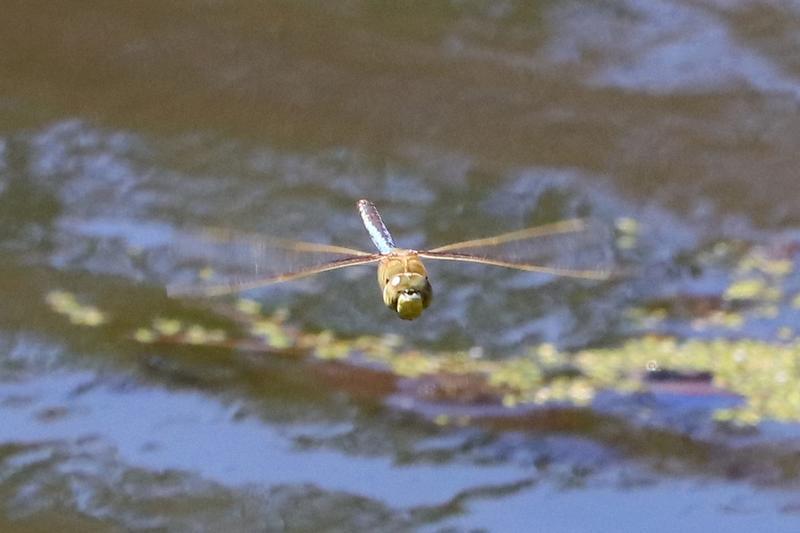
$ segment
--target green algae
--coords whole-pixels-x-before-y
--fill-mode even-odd
[[[152,322],[152,328],[159,334],[165,336],[173,336],[178,334],[184,326],[180,320],[161,317],[155,317]]]
[[[583,351],[575,354],[575,364],[587,375],[594,386],[600,389],[617,389],[627,379],[632,390],[647,391],[647,382],[635,377],[648,371],[654,361],[658,367],[690,371],[708,371],[713,377],[713,385],[722,390],[743,396],[744,401],[739,408],[721,410],[714,413],[715,418],[745,425],[768,419],[789,422],[800,422],[800,343],[777,343],[749,340],[715,340],[711,341],[691,340],[678,342],[674,339],[646,337],[631,340],[616,348]]]
[[[786,299],[786,279],[796,271],[793,261],[785,257],[777,256],[771,253],[769,249],[763,246],[755,246],[739,258],[733,268],[731,282],[722,295],[724,300],[731,302],[751,302],[763,304],[772,309],[775,304]]]
[[[259,340],[265,348],[301,348],[318,360],[360,361],[381,364],[396,376],[411,379],[453,375],[472,376],[495,395],[496,403],[506,407],[555,404],[589,406],[599,390],[610,390],[622,393],[647,392],[650,387],[646,377],[649,372],[662,369],[711,373],[713,387],[741,396],[744,400],[740,407],[715,410],[712,417],[719,422],[740,425],[753,425],[764,419],[792,422],[800,422],[800,342],[793,337],[793,331],[785,330],[782,337],[795,340],[779,342],[748,340],[679,340],[669,337],[644,336],[628,340],[617,346],[568,353],[559,351],[551,343],[531,346],[518,356],[495,360],[480,356],[481,350],[459,351],[429,351],[405,348],[402,338],[395,335],[340,338],[330,331],[315,333],[297,331],[287,325],[285,314],[263,315],[258,308],[250,307],[238,319],[245,325],[246,341]],[[237,338],[219,328],[210,328],[172,317],[157,316],[147,325],[132,331],[130,338],[142,344],[151,344],[167,338],[190,345],[214,345],[230,339],[232,348],[237,348]],[[87,306],[70,293],[55,290],[45,298],[53,310],[70,317],[84,313]],[[75,324],[89,326],[97,323],[70,319]],[[98,316],[106,316],[96,308]]]
[[[348,361],[354,364],[380,364],[398,377],[409,379],[438,378],[461,375],[475,377],[474,383],[493,393],[496,404],[508,407],[556,404],[588,406],[599,391],[609,390],[621,393],[645,393],[652,387],[647,378],[648,373],[664,369],[686,372],[708,372],[712,376],[711,389],[742,396],[741,407],[720,409],[711,414],[720,422],[747,426],[765,419],[792,422],[800,421],[800,342],[770,342],[750,340],[680,340],[669,337],[644,336],[628,340],[617,346],[568,353],[559,351],[551,344],[531,346],[518,356],[495,360],[474,356],[481,351],[429,351],[405,348],[401,338],[393,335],[340,338],[330,331],[316,333],[298,332],[287,325],[283,317],[248,314],[252,332],[263,341],[265,347],[302,348],[314,359]],[[187,344],[202,344],[208,335],[192,338],[190,332],[198,330],[196,326],[183,326]],[[137,331],[132,337],[140,342],[152,342],[156,327]],[[157,323],[162,330],[174,331],[174,324],[181,321],[160,318]],[[481,401],[490,401],[484,393]],[[462,390],[462,397],[471,397]]]
[[[629,217],[620,217],[615,220],[615,228],[617,231],[617,237],[615,243],[618,249],[623,250],[631,250],[637,247],[639,241],[640,231],[640,226],[638,221]]]
[[[724,300],[766,300],[773,301],[778,299],[780,295],[779,291],[773,287],[770,287],[765,280],[757,278],[745,278],[736,281],[727,287],[723,295]]]
[[[140,343],[145,344],[153,343],[158,340],[158,335],[153,329],[141,327],[136,329],[133,335],[133,339]]]
[[[56,313],[66,316],[72,324],[83,326],[96,327],[108,322],[108,316],[97,307],[89,304],[81,303],[73,293],[61,290],[54,290],[47,293],[45,297],[46,304]]]
[[[285,309],[267,315],[257,301],[239,298],[232,305],[215,307],[213,312],[232,321],[232,328],[211,327],[178,316],[158,316],[130,332],[129,338],[144,345],[165,342],[307,355],[311,360],[334,361],[360,367],[377,367],[402,380],[425,383],[435,401],[468,403],[508,407],[554,405],[590,406],[600,391],[614,391],[621,394],[658,392],[651,378],[655,372],[674,372],[680,382],[681,373],[707,373],[710,380],[700,394],[730,394],[742,397],[738,406],[715,409],[710,414],[720,425],[753,426],[764,420],[800,423],[800,340],[794,327],[776,320],[784,311],[795,312],[800,306],[794,264],[785,258],[771,256],[767,247],[753,247],[732,260],[729,285],[716,297],[691,295],[628,308],[622,316],[641,334],[612,346],[563,353],[550,343],[519,347],[517,355],[494,360],[480,347],[458,351],[435,351],[410,347],[400,335],[341,337],[332,331],[308,332],[291,327]],[[47,305],[75,325],[97,327],[109,321],[107,314],[66,291],[51,291],[45,298]],[[692,332],[729,332],[738,338],[680,338],[652,334],[669,321],[686,324]],[[748,324],[754,320],[775,322],[773,339],[748,338]],[[731,243],[716,243],[708,261],[730,261],[730,254],[739,249]],[[635,239],[640,229],[633,219],[619,219],[616,225],[619,234]],[[449,425],[455,420],[444,415],[435,422]]]

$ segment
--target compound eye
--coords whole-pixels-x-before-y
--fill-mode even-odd
[[[395,287],[396,287],[400,284],[401,280],[400,276],[398,274],[391,279],[391,285]]]

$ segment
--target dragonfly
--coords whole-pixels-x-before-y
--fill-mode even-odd
[[[385,305],[404,320],[415,320],[432,304],[433,290],[423,260],[475,263],[549,275],[592,280],[604,280],[610,277],[611,251],[608,228],[603,224],[590,219],[575,218],[517,230],[490,237],[468,240],[423,250],[401,248],[397,246],[375,205],[366,199],[357,201],[357,210],[377,251],[370,252],[340,246],[268,237],[261,235],[244,235],[221,229],[207,230],[199,243],[182,243],[200,266],[214,263],[214,269],[201,268],[201,280],[167,286],[168,295],[176,297],[209,297],[239,292],[277,283],[287,282],[329,271],[377,263],[378,284]]]

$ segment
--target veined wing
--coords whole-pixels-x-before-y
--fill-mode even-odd
[[[225,230],[214,229],[184,238],[171,250],[177,269],[191,276],[190,280],[169,285],[166,290],[170,296],[215,296],[259,287],[275,283],[293,280],[327,271],[377,262],[381,255],[343,247],[236,233]]]
[[[588,279],[606,279],[610,277],[613,260],[613,249],[611,243],[611,232],[607,226],[598,221],[582,219],[572,219],[520,230],[491,237],[460,242],[419,252],[421,257],[439,260],[460,261],[486,264],[554,275]]]
[[[373,243],[382,255],[391,252],[396,246],[390,233],[383,222],[381,217],[375,205],[366,199],[362,199],[357,202],[358,211]]]

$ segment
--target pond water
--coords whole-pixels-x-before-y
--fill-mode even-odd
[[[7,3],[0,26],[0,296],[0,530],[525,531],[705,531],[797,531],[800,526],[800,337],[800,54],[800,6],[790,1],[682,1],[543,2],[459,0],[432,2],[147,2]],[[371,267],[341,270],[246,293],[246,301],[169,299],[163,286],[184,279],[174,253],[202,228],[219,227],[369,250],[371,245],[354,208],[359,197],[375,201],[399,245],[419,249],[574,217],[592,217],[614,231],[618,277],[593,283],[461,263],[428,264],[436,298],[423,317],[409,323],[384,308]]]

